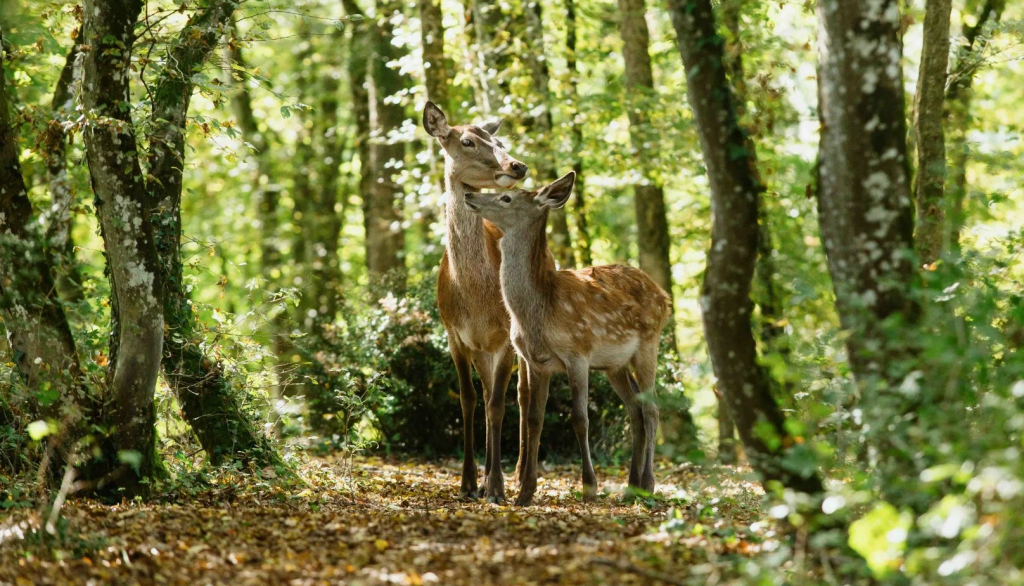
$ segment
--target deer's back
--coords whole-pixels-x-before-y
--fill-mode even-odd
[[[552,353],[561,354],[567,352],[589,357],[592,368],[617,368],[628,362],[634,355],[641,342],[657,339],[671,315],[670,298],[647,274],[637,268],[620,265],[607,265],[577,270],[562,270],[554,274],[545,320],[547,325],[543,336]]]

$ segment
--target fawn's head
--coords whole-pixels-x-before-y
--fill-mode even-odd
[[[549,210],[562,208],[570,197],[576,176],[575,172],[571,172],[538,190],[533,191],[518,189],[497,193],[466,192],[465,197],[466,205],[472,211],[479,214],[506,232],[515,228],[546,217]]]
[[[495,137],[501,124],[500,120],[481,125],[449,126],[446,116],[437,105],[428,101],[423,112],[423,126],[428,133],[437,139],[449,160],[453,176],[463,183],[475,189],[503,189],[512,187],[526,176],[528,169],[526,165],[509,155],[502,142]]]

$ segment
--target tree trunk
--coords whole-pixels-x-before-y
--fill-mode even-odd
[[[20,167],[17,131],[12,125],[3,65],[2,34],[0,30],[0,313],[9,336],[16,368],[32,396],[9,396],[11,406],[33,418],[43,417],[53,419],[69,418],[68,424],[73,425],[87,414],[76,412],[86,394],[75,344],[51,274],[52,263],[32,215],[32,208]]]
[[[421,40],[423,48],[424,75],[426,84],[427,98],[439,106],[445,111],[449,111],[448,76],[445,58],[443,16],[440,3],[435,0],[418,0],[421,23]]]
[[[763,189],[756,171],[756,159],[752,144],[738,124],[724,65],[723,39],[715,32],[714,14],[709,0],[670,0],[670,12],[687,75],[687,92],[699,136],[712,196],[712,243],[708,254],[702,296],[704,329],[718,385],[728,404],[728,411],[735,420],[752,465],[766,483],[775,479],[788,488],[810,493],[821,493],[822,485],[816,473],[804,476],[785,468],[780,449],[769,444],[758,428],[769,425],[780,447],[794,445],[784,425],[784,417],[772,395],[767,373],[759,363],[751,324],[752,306],[750,295],[758,248],[759,199]]]
[[[404,285],[404,234],[401,206],[404,195],[398,179],[404,159],[405,144],[391,134],[398,132],[406,119],[404,107],[391,99],[408,86],[405,76],[387,64],[401,58],[405,53],[393,44],[394,32],[390,19],[394,13],[400,11],[402,5],[392,0],[377,0],[377,21],[372,29],[374,53],[369,68],[374,90],[373,100],[376,116],[370,155],[371,186],[367,225],[367,266],[371,275],[379,278],[391,273],[396,280],[394,285],[401,289]]]
[[[219,465],[226,459],[250,460],[261,466],[277,461],[272,449],[237,401],[236,394],[220,363],[204,355],[202,333],[195,328],[195,317],[183,282],[183,268],[180,255],[182,178],[185,156],[185,133],[186,118],[194,86],[189,75],[180,74],[197,70],[208,60],[229,23],[238,2],[231,0],[221,0],[211,4],[191,18],[171,50],[168,61],[177,65],[159,76],[153,95],[152,130],[149,136],[150,150],[150,190],[158,202],[155,212],[156,244],[159,253],[165,327],[162,365],[166,381],[178,399],[184,420],[188,422],[212,464]]]
[[[663,189],[647,162],[647,149],[658,142],[652,134],[646,113],[655,91],[649,51],[649,33],[646,21],[644,0],[618,0],[620,12],[619,26],[624,43],[623,54],[625,62],[626,92],[626,104],[630,127],[630,135],[636,161],[643,174],[643,179],[634,186],[634,199],[638,232],[639,263],[641,268],[674,299],[670,257],[670,242]],[[673,347],[675,347],[674,324],[672,330]]]
[[[944,247],[945,211],[944,186],[946,178],[946,158],[945,137],[943,131],[943,110],[950,43],[950,17],[952,5],[951,0],[929,0],[923,26],[923,44],[917,89],[915,97],[914,122],[918,160],[915,195],[917,210],[917,224],[915,237],[919,263],[931,263],[938,259]]]
[[[337,208],[343,142],[338,118],[340,78],[341,73],[340,52],[332,49],[326,53],[320,80],[319,101],[314,135],[320,143],[320,154],[321,168],[318,173],[320,183],[316,195],[316,209],[314,215],[311,297],[318,322],[332,322],[337,311],[339,290],[341,278],[338,251],[339,240],[342,227],[342,219]],[[334,34],[331,38],[336,47],[343,46],[341,34]]]
[[[542,185],[557,178],[556,164],[551,147],[552,133],[551,97],[549,88],[550,76],[544,43],[542,10],[539,0],[530,0],[524,7],[526,26],[526,35],[529,47],[526,57],[531,73],[533,95],[537,101],[531,111],[540,111],[527,124],[530,141],[534,146],[535,162],[535,181]],[[561,268],[572,268],[576,266],[565,208],[551,210],[549,225],[550,232],[549,245],[554,256]]]
[[[143,5],[140,0],[86,0],[83,44],[90,46],[84,62],[83,99],[87,119],[84,137],[100,229],[105,245],[111,289],[112,328],[108,377],[109,397],[97,422],[106,428],[106,434],[100,441],[101,460],[90,462],[84,469],[86,478],[95,481],[96,492],[118,497],[146,496],[150,485],[144,481],[155,471],[155,414],[153,401],[156,381],[160,369],[164,324],[160,265],[151,218],[155,201],[149,196],[138,159],[136,141],[128,104],[133,29]]]
[[[576,174],[575,195],[572,207],[572,211],[576,226],[575,248],[577,253],[579,266],[591,266],[593,262],[591,247],[591,240],[586,212],[586,196],[583,169],[583,153],[584,143],[582,130],[583,122],[580,118],[580,97],[578,89],[578,79],[580,74],[577,65],[577,47],[576,22],[577,18],[574,0],[565,0],[566,14],[566,56],[569,75],[569,98],[571,102],[572,121],[571,125],[572,138],[573,168]]]
[[[57,275],[56,284],[61,295],[66,301],[75,302],[83,299],[81,271],[75,256],[75,249],[72,233],[73,224],[71,210],[74,204],[74,196],[68,176],[66,159],[67,137],[64,126],[74,113],[76,86],[81,82],[81,67],[75,64],[80,55],[79,48],[76,43],[70,49],[63,69],[56,85],[51,105],[53,117],[44,136],[46,168],[51,199],[47,229],[48,245],[56,263]]]
[[[959,48],[956,62],[946,93],[946,119],[951,135],[951,163],[947,196],[949,213],[946,219],[945,238],[953,252],[959,252],[961,235],[965,220],[964,206],[967,190],[966,169],[969,153],[966,137],[970,125],[973,78],[981,62],[977,39],[988,24],[998,22],[1005,7],[1005,0],[986,0],[974,26],[964,26],[966,45]]]
[[[886,331],[883,322],[898,313],[905,322],[915,320],[916,309],[908,294],[914,271],[907,252],[913,249],[913,213],[909,184],[898,6],[896,0],[885,0],[873,9],[859,3],[821,0],[818,7],[820,50],[819,84],[821,125],[818,202],[821,231],[843,328],[853,333],[846,339],[852,369],[862,384],[897,384],[902,376],[893,367],[906,349],[899,331]]]
[[[440,3],[434,0],[418,0],[421,23],[421,38],[423,54],[424,75],[427,99],[437,104],[445,111],[449,111],[448,76],[445,58],[443,16]],[[428,140],[428,147],[430,154],[430,173],[434,184],[444,188],[443,167],[439,165],[436,151],[438,147],[436,141]],[[433,221],[435,214],[431,211],[425,221],[428,227]]]
[[[365,17],[353,0],[344,0],[345,11],[349,17],[358,17],[351,29],[349,41],[350,47],[347,66],[349,74],[352,110],[356,133],[354,137],[355,147],[360,163],[360,173],[358,185],[359,195],[362,201],[364,228],[366,235],[366,262],[369,267],[370,252],[368,237],[370,233],[370,204],[372,200],[371,192],[373,181],[371,162],[370,125],[370,113],[368,85],[368,58],[371,51],[371,37]]]

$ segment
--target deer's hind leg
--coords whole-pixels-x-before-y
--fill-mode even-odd
[[[460,492],[460,496],[475,498],[477,491],[477,471],[474,456],[475,451],[474,436],[474,414],[476,406],[477,394],[472,378],[471,368],[471,359],[469,351],[450,336],[450,351],[458,374],[460,390],[460,402],[462,411],[464,432],[464,456]]]
[[[658,355],[659,339],[656,337],[651,339],[642,341],[638,350],[632,361],[633,368],[635,375],[635,383],[638,387],[637,392],[643,395],[640,399],[644,422],[644,428],[646,444],[645,459],[641,475],[641,481],[640,485],[645,491],[653,493],[655,488],[654,463],[655,449],[660,418],[660,412],[657,402],[655,387]]]
[[[642,488],[641,480],[646,460],[646,453],[647,445],[643,409],[638,398],[637,394],[628,365],[617,370],[608,370],[607,375],[611,385],[625,405],[630,421],[632,445],[632,455],[628,483],[629,489]],[[627,490],[627,497],[630,496],[631,490]]]
[[[582,495],[584,501],[592,501],[596,499],[597,493],[597,478],[592,464],[589,445],[589,416],[588,411],[589,397],[589,364],[585,358],[575,358],[566,362],[567,371],[571,392],[571,410],[572,424],[580,447],[582,459],[582,480],[583,486]]]

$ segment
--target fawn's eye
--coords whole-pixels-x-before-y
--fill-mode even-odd
[[[505,204],[511,203],[512,199],[510,196],[506,195],[502,195],[499,200],[503,203],[507,203]]]
[[[473,143],[470,139],[466,138],[468,139],[463,139],[461,140],[461,144],[466,147],[473,147]]]

